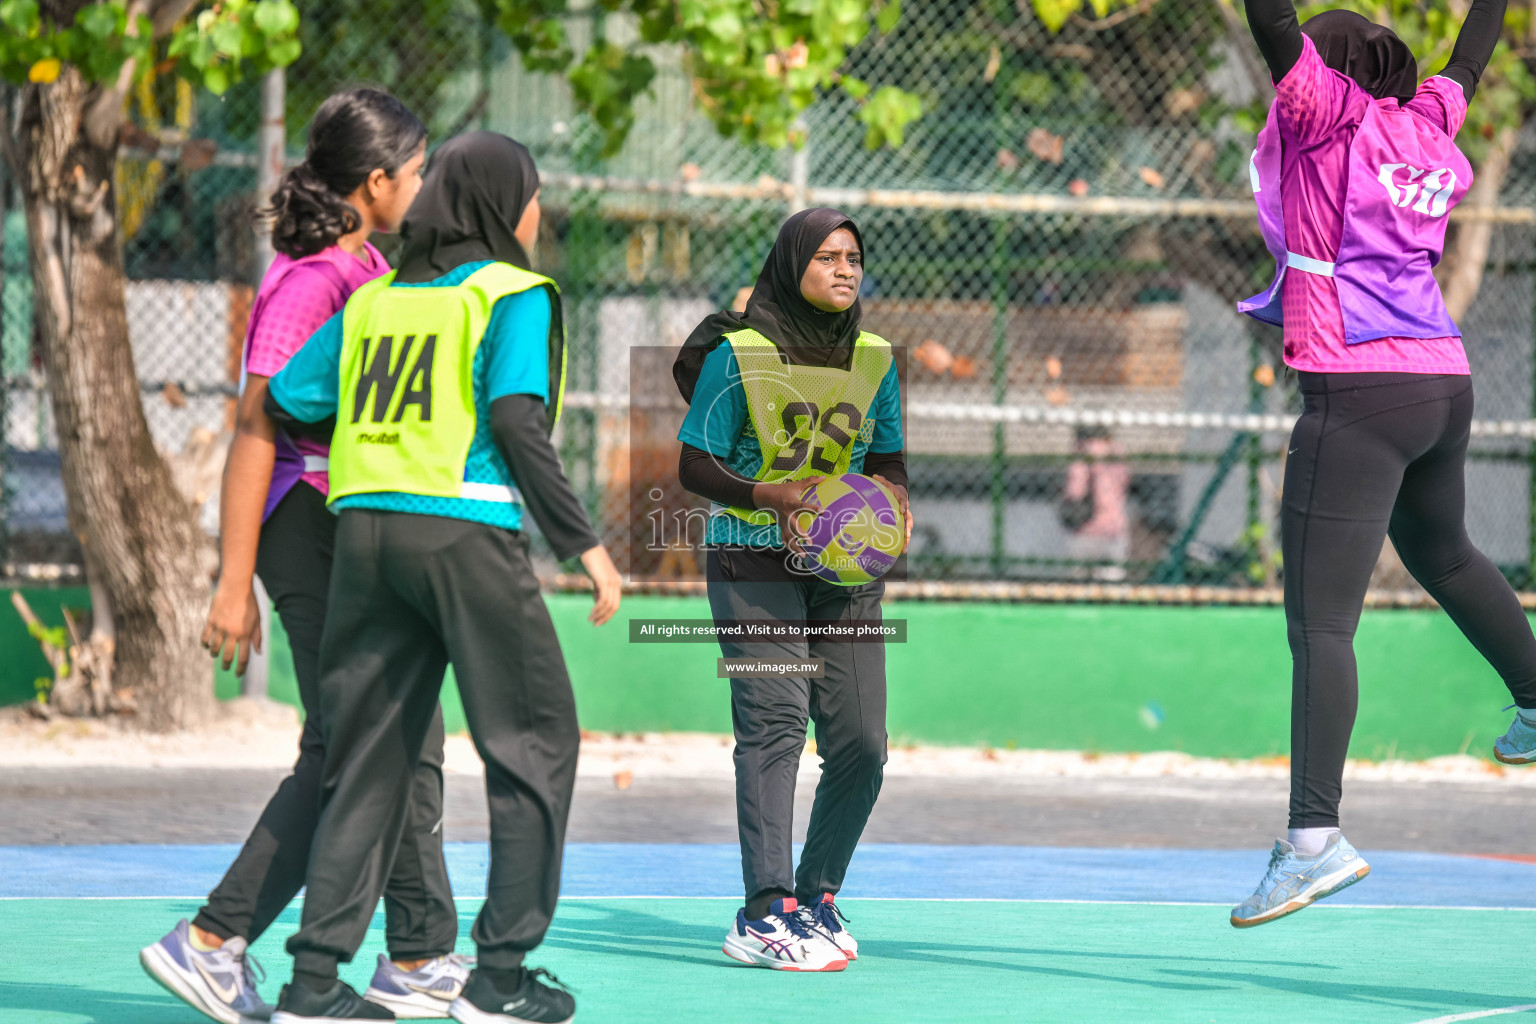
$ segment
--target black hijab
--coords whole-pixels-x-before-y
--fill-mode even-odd
[[[1352,79],[1376,99],[1396,98],[1401,103],[1407,103],[1418,89],[1418,64],[1408,46],[1389,28],[1374,23],[1353,11],[1333,10],[1316,15],[1302,24],[1302,32],[1311,38],[1325,65]]]
[[[525,146],[506,136],[480,130],[451,138],[433,153],[420,190],[400,225],[403,245],[395,280],[406,284],[430,281],[464,264],[482,260],[497,260],[530,270],[528,255],[513,233],[525,209],[540,186],[534,161]]]
[[[828,236],[842,227],[852,232],[862,253],[864,246],[857,225],[844,214],[829,208],[811,208],[792,215],[783,225],[759,275],[744,313],[721,311],[710,315],[691,333],[674,362],[673,376],[683,397],[690,401],[705,358],[721,341],[724,334],[751,327],[774,342],[792,363],[847,368],[859,330],[862,308],[857,298],[847,310],[830,314],[817,309],[801,294],[800,283],[810,262]]]

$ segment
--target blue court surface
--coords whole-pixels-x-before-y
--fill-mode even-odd
[[[861,943],[862,958],[840,975],[788,975],[741,967],[721,956],[718,946],[739,902],[739,861],[734,845],[575,844],[568,846],[561,908],[545,944],[529,962],[552,968],[577,991],[581,1021],[846,1021],[1382,1021],[1536,1020],[1536,984],[1528,952],[1536,942],[1536,864],[1506,859],[1365,851],[1374,873],[1333,900],[1273,924],[1241,932],[1227,925],[1227,909],[1249,892],[1264,870],[1268,852],[891,845],[861,847],[840,900]],[[203,1018],[173,1000],[140,973],[135,952],[194,910],[237,851],[233,845],[179,846],[0,847],[0,1024],[83,1021],[190,1024]],[[448,844],[449,864],[463,919],[460,950],[472,953],[468,929],[484,889],[488,848],[479,844]],[[289,969],[281,942],[299,923],[297,903],[252,949],[272,973],[262,992],[273,1000]],[[382,944],[382,916],[343,977],[363,988]]]

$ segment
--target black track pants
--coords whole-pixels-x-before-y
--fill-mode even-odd
[[[1358,704],[1354,638],[1368,585],[1385,536],[1389,534],[1402,562],[1501,676],[1519,706],[1536,709],[1536,638],[1514,592],[1497,568],[1471,544],[1464,526],[1464,467],[1473,410],[1473,390],[1468,376],[1376,373],[1300,374],[1305,409],[1293,432],[1284,480],[1282,527],[1286,616],[1293,663],[1290,828],[1338,826],[1343,767]]]
[[[722,641],[724,657],[823,658],[825,678],[785,677],[731,678],[738,824],[746,899],[772,889],[790,892],[806,903],[840,890],[848,867],[881,788],[887,753],[885,652],[884,643]],[[880,621],[883,582],[848,589],[815,579],[777,580],[744,568],[758,559],[738,551],[711,548],[707,560],[708,595],[715,620],[825,621]],[[792,823],[797,770],[810,721],[815,724],[816,751],[823,762],[798,870],[793,870]]]
[[[299,693],[306,717],[294,772],[280,784],[233,864],[195,919],[196,926],[226,939],[239,935],[254,942],[303,887],[319,809],[321,777],[325,753],[318,687],[321,637],[326,617],[337,518],[326,509],[323,495],[301,482],[282,499],[262,528],[257,569],[289,638]],[[442,851],[443,723],[438,709],[411,783],[410,826],[403,835],[385,893],[387,945],[393,959],[406,960],[445,955],[454,949],[459,927]]]
[[[446,666],[452,663],[471,735],[485,766],[491,837],[488,894],[473,930],[481,967],[512,970],[542,940],[554,912],[579,743],[574,699],[563,657],[521,534],[460,519],[349,509],[340,514],[330,607],[321,653],[320,697],[326,748],[321,806],[300,929],[286,944],[299,972],[334,976],[338,961],[351,961],[366,932],[390,866],[387,853],[407,828],[412,771],[430,731]]]

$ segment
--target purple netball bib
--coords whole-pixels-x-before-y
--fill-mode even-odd
[[[1249,167],[1258,207],[1261,230],[1278,269],[1270,288],[1238,305],[1240,311],[1271,324],[1282,324],[1280,292],[1285,272],[1314,273],[1334,278],[1348,345],[1389,337],[1437,338],[1461,335],[1448,314],[1432,270],[1442,255],[1448,213],[1465,195],[1472,182],[1471,166],[1447,134],[1394,104],[1370,104],[1349,147],[1341,242],[1337,254],[1300,254],[1287,250],[1279,189],[1281,177],[1281,140],[1273,105]]]

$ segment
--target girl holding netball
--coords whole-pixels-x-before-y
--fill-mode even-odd
[[[875,476],[890,486],[907,514],[899,379],[889,343],[860,329],[864,244],[855,222],[833,209],[810,209],[784,223],[743,312],[713,313],[692,333],[675,362],[674,376],[690,408],[678,436],[683,443],[678,474],[683,486],[713,502],[706,538],[708,593],[715,623],[879,621],[883,582],[841,587],[806,571],[797,550],[801,518],[816,513],[806,490],[826,476],[850,472]],[[858,950],[834,901],[881,786],[887,739],[884,645],[823,640],[747,641],[721,639],[723,656],[785,663],[785,673],[731,677],[737,807],[746,899],[725,939],[724,953],[744,963],[790,971],[842,971]],[[796,774],[810,721],[823,766],[798,871],[792,861],[792,814]],[[820,661],[819,676],[794,662]]]

